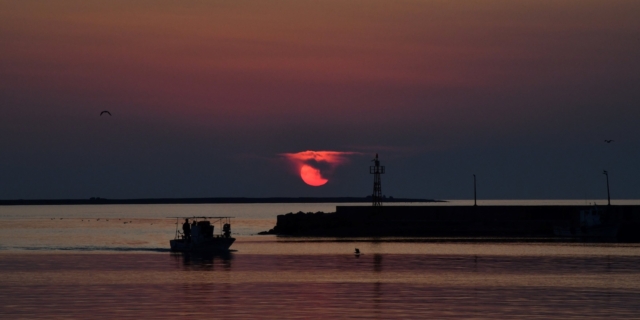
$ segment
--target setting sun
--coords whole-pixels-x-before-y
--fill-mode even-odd
[[[326,184],[329,180],[322,177],[319,169],[316,169],[308,165],[304,165],[301,167],[300,174],[302,179],[306,184],[317,187]]]

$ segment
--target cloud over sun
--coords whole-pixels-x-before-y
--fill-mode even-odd
[[[316,151],[308,150],[295,153],[287,153],[279,154],[282,156],[295,166],[296,170],[299,171],[301,179],[308,185],[317,187],[326,184],[329,180],[326,174],[331,174],[336,167],[349,161],[347,156],[360,154],[356,152],[330,151]]]

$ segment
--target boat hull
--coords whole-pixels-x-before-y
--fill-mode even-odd
[[[188,241],[184,239],[178,239],[170,240],[171,251],[176,252],[201,252],[205,253],[228,252],[230,247],[234,242],[235,238],[218,237],[220,238],[213,238],[200,241],[197,242],[193,241]]]

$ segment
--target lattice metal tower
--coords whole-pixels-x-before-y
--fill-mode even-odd
[[[374,174],[374,178],[373,193],[372,197],[373,207],[381,207],[382,205],[381,179],[380,175],[385,173],[385,166],[380,166],[380,162],[378,158],[378,154],[376,154],[375,160],[371,160],[374,162],[374,166],[370,166],[370,174]]]

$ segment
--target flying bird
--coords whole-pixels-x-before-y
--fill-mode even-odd
[[[100,115],[101,116],[106,113],[107,114],[110,116],[111,116],[111,113],[109,111],[105,110],[101,112]]]
[[[604,140],[604,142],[609,143],[613,142],[615,140]]]

